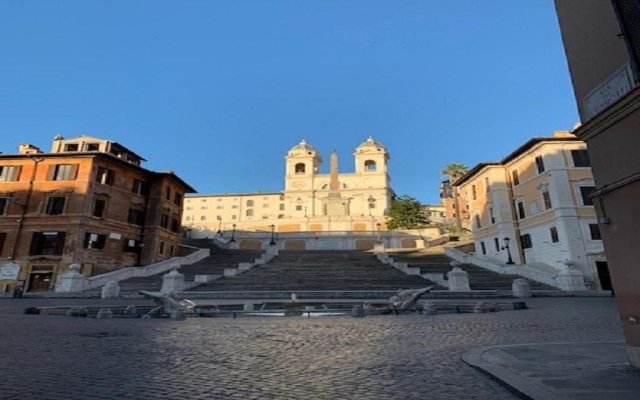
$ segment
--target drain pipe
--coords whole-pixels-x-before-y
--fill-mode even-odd
[[[18,221],[19,225],[16,233],[16,237],[12,251],[11,255],[11,259],[15,260],[17,253],[18,246],[20,242],[20,236],[22,232],[31,196],[32,195],[35,178],[38,166],[38,164],[44,160],[44,158],[38,157],[33,157],[29,154],[27,154],[30,160],[34,162],[33,167],[29,181],[28,188],[24,204],[19,204],[22,208],[22,212]]]

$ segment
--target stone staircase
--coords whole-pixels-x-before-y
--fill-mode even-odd
[[[192,288],[191,292],[206,291],[237,292],[263,292],[268,291],[281,292],[319,291],[328,292],[354,291],[371,292],[381,291],[394,292],[402,288],[418,288],[432,285],[432,283],[418,276],[409,276],[387,265],[380,263],[372,253],[357,251],[280,251],[278,256],[269,263],[255,267],[239,275],[224,278]]]
[[[240,262],[249,262],[259,257],[263,253],[259,251],[231,250],[219,248],[209,242],[201,242],[199,248],[211,248],[211,255],[200,261],[190,265],[184,265],[180,267],[179,272],[185,276],[185,282],[188,286],[193,282],[196,275],[218,275],[222,276],[225,268],[236,268]],[[139,290],[156,291],[161,291],[163,273],[146,277],[138,277],[125,280],[119,282],[121,293],[124,296],[136,295]],[[100,289],[93,289],[84,294],[91,295],[100,296]]]
[[[396,261],[403,261],[408,263],[410,267],[419,267],[422,274],[431,273],[441,273],[445,275],[453,268],[449,265],[452,259],[445,255],[442,247],[429,248],[431,249],[405,251],[387,252]],[[471,264],[464,264],[460,267],[468,273],[470,288],[473,290],[487,290],[510,291],[512,287],[513,280],[518,277],[510,275],[504,275],[491,271],[487,270]],[[558,289],[532,280],[528,280],[532,290],[558,290]]]

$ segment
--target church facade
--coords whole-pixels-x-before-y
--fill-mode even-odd
[[[283,192],[232,194],[188,195],[185,199],[183,226],[188,228],[192,237],[202,237],[228,233],[234,230],[248,232],[375,232],[386,230],[384,215],[394,194],[391,188],[388,170],[389,153],[382,144],[370,137],[357,147],[354,154],[355,171],[351,173],[339,173],[337,156],[334,151],[330,156],[330,174],[319,173],[322,158],[316,149],[304,140],[290,149],[285,157],[285,188]]]

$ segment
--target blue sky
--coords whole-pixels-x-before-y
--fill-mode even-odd
[[[446,1],[304,0],[162,1],[45,1],[9,0],[0,2],[0,152],[14,153],[18,143],[28,142],[47,149],[56,133],[68,137],[84,134],[116,140],[147,158],[146,168],[174,171],[202,193],[280,191],[284,184],[284,157],[288,149],[304,138],[321,152],[325,160],[334,146],[340,156],[340,172],[353,172],[353,151],[369,134],[387,146],[391,155],[390,170],[394,190],[430,203],[437,202],[441,168],[450,161],[473,166],[477,162],[500,159],[530,137],[550,135],[552,131],[571,129],[578,118],[552,1],[474,0]],[[320,172],[329,171],[327,161]]]

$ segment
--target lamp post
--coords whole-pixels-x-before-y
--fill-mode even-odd
[[[274,245],[276,244],[274,238],[274,233],[275,225],[273,224],[270,225],[271,231],[271,239],[269,243],[270,245]]]
[[[216,218],[218,221],[218,227],[217,234],[222,237],[221,224],[222,219],[221,216],[217,216]]]
[[[506,263],[506,264],[511,265],[515,264],[514,263],[511,256],[509,244],[510,242],[510,238],[506,237],[504,238],[505,246],[501,248],[507,250],[508,260]]]
[[[380,223],[376,223],[376,230],[377,242],[380,243],[381,241],[380,228],[381,224]]]
[[[235,238],[235,234],[236,224],[232,224],[232,235],[230,241],[230,242],[234,242],[236,241]]]

